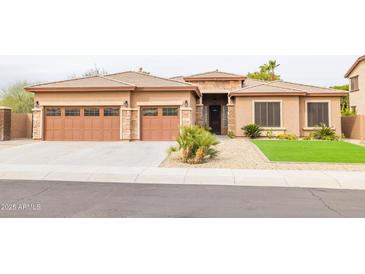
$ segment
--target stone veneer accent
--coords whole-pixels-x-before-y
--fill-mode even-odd
[[[228,131],[232,131],[235,135],[236,134],[236,130],[235,127],[236,123],[235,114],[235,105],[233,104],[229,104],[227,105],[228,111]]]
[[[10,140],[11,136],[11,109],[6,107],[0,107],[0,141],[5,141]]]
[[[196,105],[196,124],[200,126],[204,126],[204,105],[202,104],[198,104],[200,105]]]
[[[192,123],[192,108],[188,107],[182,107],[180,108],[181,114],[181,121],[180,119],[181,126],[185,126],[193,124]]]
[[[33,139],[37,140],[41,140],[43,136],[42,135],[42,127],[43,121],[42,123],[43,112],[41,108],[36,108],[32,110],[33,112],[33,128],[32,133]]]
[[[138,109],[128,108],[121,108],[120,112],[121,114],[120,140],[136,140],[140,139],[139,132],[139,111]]]

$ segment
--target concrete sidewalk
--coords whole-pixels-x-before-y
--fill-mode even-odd
[[[365,172],[349,171],[331,171],[275,170],[232,169],[177,168],[139,167],[97,166],[57,165],[22,165],[0,164],[0,179],[39,180],[73,181],[94,182],[129,183],[179,184],[220,185],[259,186],[293,187],[316,188],[343,189],[365,189]]]

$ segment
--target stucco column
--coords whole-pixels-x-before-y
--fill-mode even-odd
[[[192,108],[190,107],[181,107],[180,110],[181,112],[180,125],[183,126],[191,125],[192,123]]]
[[[32,135],[34,140],[42,140],[43,138],[43,109],[41,108],[34,108],[33,110],[32,108],[33,116],[33,124]]]
[[[0,106],[0,141],[5,141],[10,140],[11,136],[11,108],[5,107]]]
[[[228,114],[228,131],[232,131],[235,135],[236,133],[236,126],[235,109],[235,105],[233,104],[227,104]]]
[[[128,108],[122,107],[120,110],[120,139],[123,140],[136,140],[140,139],[140,135],[139,116],[139,109],[135,108]]]

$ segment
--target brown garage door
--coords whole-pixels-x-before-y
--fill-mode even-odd
[[[142,140],[176,140],[179,134],[179,107],[169,106],[167,107],[143,107],[141,110],[141,134]]]
[[[83,141],[81,140],[90,141],[114,141],[120,139],[120,122],[119,107],[45,107],[45,140],[74,140]]]

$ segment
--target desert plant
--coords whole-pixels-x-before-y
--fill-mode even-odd
[[[296,140],[299,138],[294,134],[279,134],[277,137],[278,139],[283,140]]]
[[[193,164],[202,163],[205,159],[210,158],[216,157],[218,152],[213,146],[217,145],[219,142],[214,134],[201,127],[197,126],[186,126],[181,128],[180,134],[177,140],[177,146],[169,148],[169,152],[181,152],[179,157],[182,162]]]
[[[255,124],[249,124],[243,127],[242,128],[243,132],[244,130],[245,135],[249,137],[250,138],[256,138],[261,136],[262,129],[257,125]]]
[[[234,132],[230,130],[231,131],[228,131],[227,135],[230,139],[234,139],[236,137]]]
[[[313,137],[314,139],[323,140],[327,140],[331,141],[338,140],[339,138],[336,134],[336,133],[333,129],[329,127],[324,124],[320,124],[318,128],[313,131]]]

